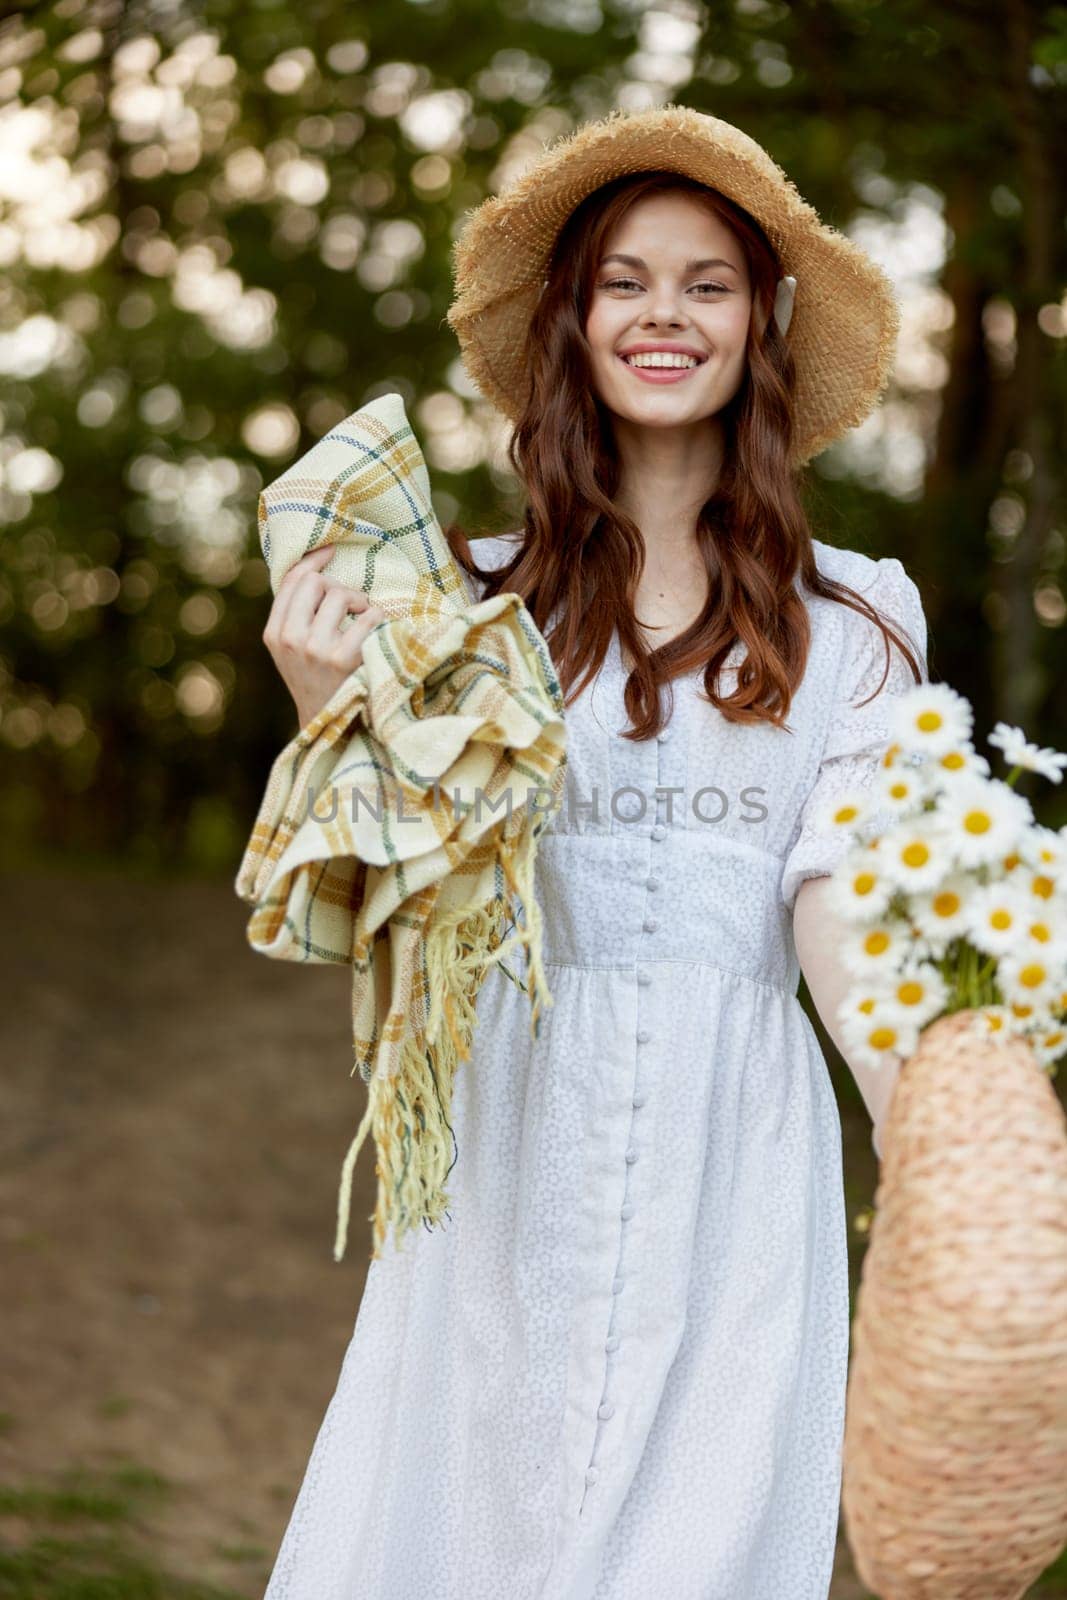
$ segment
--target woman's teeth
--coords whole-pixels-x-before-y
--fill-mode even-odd
[[[661,367],[680,368],[695,367],[701,364],[697,359],[693,357],[662,352],[654,352],[622,357],[628,365],[643,367]]]

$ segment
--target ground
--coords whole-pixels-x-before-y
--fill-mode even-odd
[[[5,1313],[0,1430],[0,1596],[67,1596],[60,1574],[144,1561],[156,1587],[133,1575],[105,1590],[110,1597],[261,1596],[359,1307],[374,1203],[373,1146],[365,1144],[357,1166],[346,1260],[332,1258],[339,1167],[364,1109],[365,1089],[349,1072],[347,970],[276,963],[252,952],[245,939],[247,911],[228,882],[147,883],[107,874],[27,873],[7,876],[3,958],[9,1001],[0,1021],[6,1087],[0,1207]],[[875,1175],[863,1107],[844,1107],[850,1216],[869,1199]],[[832,1600],[863,1597],[841,1538]],[[117,1554],[77,1545],[86,1530],[118,1534]]]

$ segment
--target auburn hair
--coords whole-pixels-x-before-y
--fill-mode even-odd
[[[568,705],[594,676],[604,660],[615,627],[633,667],[626,681],[627,737],[637,742],[654,737],[666,723],[659,687],[703,665],[703,685],[710,700],[730,722],[782,725],[802,679],[810,645],[810,616],[793,580],[799,572],[808,591],[865,614],[883,634],[888,674],[890,638],[901,648],[919,683],[923,673],[909,643],[856,591],[819,573],[798,486],[799,470],[790,465],[796,369],[788,343],[772,317],[780,263],[762,227],[747,211],[717,191],[677,173],[658,171],[623,175],[592,192],[571,213],[556,239],[541,296],[532,315],[526,347],[527,391],[508,446],[508,459],[525,490],[524,537],[509,564],[486,574],[476,563],[467,533],[454,521],[444,533],[458,564],[485,586],[484,595],[517,591],[546,641]],[[701,615],[683,634],[651,649],[638,631],[633,602],[645,548],[640,530],[615,504],[621,464],[613,442],[610,414],[595,394],[585,325],[605,238],[635,202],[647,195],[678,190],[698,198],[732,231],[745,255],[752,292],[746,372],[737,393],[722,410],[724,456],[718,484],[699,512],[696,535],[708,576],[708,600]],[[748,649],[731,694],[718,696],[718,672],[738,640]]]

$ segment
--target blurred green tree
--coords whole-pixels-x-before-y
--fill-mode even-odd
[[[882,411],[815,463],[806,494],[819,536],[877,554],[898,553],[922,588],[933,632],[932,670],[973,699],[980,729],[1002,716],[1044,743],[1062,743],[1065,523],[1062,468],[1067,320],[1062,149],[1066,146],[1067,8],[1009,0],[1001,7],[894,0],[736,0],[730,4],[675,0],[369,0],[353,12],[334,5],[215,0],[166,8],[137,0],[54,0],[0,21],[0,713],[0,822],[5,850],[117,858],[135,871],[226,870],[236,864],[272,758],[296,729],[292,706],[260,639],[271,597],[254,527],[258,490],[337,421],[385,389],[402,392],[430,463],[440,515],[488,529],[514,525],[520,503],[503,459],[503,423],[468,385],[447,323],[452,239],[461,216],[544,141],[612,107],[677,99],[751,129],[828,221],[861,237],[899,279],[907,315],[895,383]],[[1046,822],[1064,820],[1064,796],[1035,789]]]

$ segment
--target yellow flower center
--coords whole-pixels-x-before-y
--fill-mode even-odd
[[[958,770],[964,767],[965,763],[965,759],[961,752],[951,751],[941,758],[941,765],[949,770]]]
[[[858,1006],[859,1010],[868,1015],[871,1013],[874,1007],[874,1001],[871,997],[860,1002]]]
[[[922,984],[913,980],[909,980],[902,983],[898,988],[897,995],[902,1004],[913,1005],[920,1003],[924,996],[925,990]]]
[[[1046,980],[1047,970],[1042,963],[1034,962],[1022,967],[1019,972],[1019,981],[1022,986],[1032,988],[1037,988]]]
[[[963,820],[965,830],[972,834],[983,834],[989,831],[992,824],[989,814],[978,811],[971,811],[966,814]]]
[[[1046,923],[1036,922],[1030,925],[1028,931],[1031,937],[1040,942],[1049,942],[1051,939],[1051,931]]]
[[[907,797],[910,792],[909,786],[902,781],[891,785],[888,792],[891,797],[895,799],[902,799]]]
[[[889,935],[883,930],[876,930],[866,936],[863,947],[867,954],[874,955],[881,955],[890,945]]]
[[[1045,875],[1038,875],[1033,881],[1031,887],[1034,894],[1042,898],[1047,899],[1051,897],[1054,891],[1054,881]]]
[[[924,733],[930,733],[938,731],[943,725],[943,719],[940,713],[933,709],[929,709],[920,713],[916,721],[916,726]]]
[[[1009,911],[999,907],[990,914],[990,925],[995,929],[999,931],[1004,931],[1010,928],[1012,924],[1012,918]]]
[[[886,1024],[873,1028],[868,1037],[868,1042],[873,1049],[878,1050],[892,1051],[897,1041],[898,1036],[896,1030]]]
[[[860,873],[853,879],[853,890],[858,895],[868,895],[875,887],[878,879],[871,873]]]
[[[1033,1007],[1023,1002],[1012,1001],[1010,1008],[1014,1016],[1021,1019],[1025,1019],[1033,1014]]]
[[[858,807],[854,805],[843,805],[834,812],[834,822],[842,824],[849,823],[855,819],[858,813]]]
[[[912,868],[925,866],[930,858],[929,848],[922,841],[916,840],[909,843],[902,851],[901,858],[905,865]]]
[[[936,915],[946,917],[954,915],[959,909],[961,902],[960,896],[953,891],[941,891],[933,897],[932,906]]]

